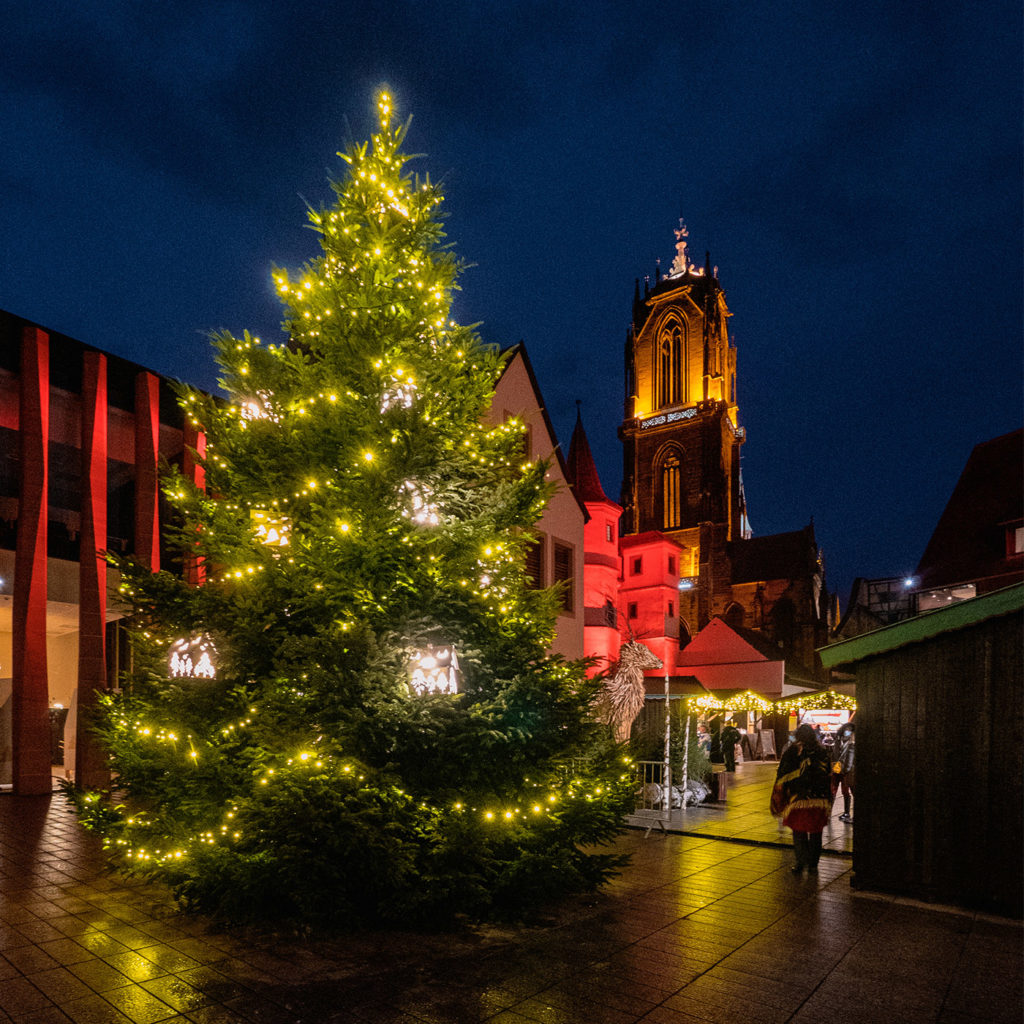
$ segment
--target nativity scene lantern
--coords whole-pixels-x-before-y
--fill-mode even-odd
[[[255,531],[257,540],[270,547],[284,547],[289,544],[290,536],[290,520],[278,513],[259,509],[252,509],[250,515]]]
[[[171,678],[192,679],[213,679],[216,675],[217,652],[212,640],[208,634],[203,633],[192,637],[179,639],[172,644],[168,653],[168,673]]]
[[[417,696],[440,695],[456,695],[459,691],[459,669],[457,652],[454,644],[420,649],[413,652],[409,667],[410,676],[409,683],[412,690]]]

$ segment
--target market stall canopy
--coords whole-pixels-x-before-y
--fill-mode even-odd
[[[711,710],[752,711],[759,714],[772,713],[776,707],[776,702],[750,690],[715,690],[703,695],[696,695],[688,699],[692,709],[707,711]]]
[[[779,700],[775,704],[776,710],[783,712],[794,710],[818,710],[827,709],[856,710],[857,704],[855,697],[832,690],[803,693]]]

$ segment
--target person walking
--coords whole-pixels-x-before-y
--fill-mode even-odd
[[[840,730],[836,745],[836,761],[839,766],[838,774],[839,780],[839,787],[843,796],[844,811],[839,816],[839,820],[852,824],[853,820],[851,813],[851,799],[854,791],[855,769],[855,727],[853,723],[847,723]]]
[[[830,816],[832,801],[829,755],[819,742],[813,728],[806,723],[796,729],[794,741],[782,754],[771,798],[771,811],[792,829],[795,864],[791,872],[799,875],[804,869],[816,875],[822,846],[822,832]]]
[[[721,733],[721,743],[726,772],[735,772],[736,766],[736,746],[741,737],[734,721],[730,719]]]

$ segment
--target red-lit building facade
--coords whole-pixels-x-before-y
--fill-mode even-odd
[[[130,552],[156,569],[168,562],[161,548],[159,466],[163,458],[199,478],[192,451],[202,449],[203,438],[187,426],[167,380],[147,369],[6,313],[0,313],[0,580],[0,784],[22,794],[50,792],[53,774],[66,773],[87,786],[105,781],[103,757],[90,738],[87,722],[96,693],[114,685],[127,648],[117,622],[121,615],[110,595],[116,593],[114,574],[98,551]]]
[[[772,697],[821,684],[825,677],[815,650],[827,642],[829,613],[822,561],[811,524],[797,531],[761,537],[751,535],[739,458],[746,436],[737,412],[737,353],[729,338],[726,298],[708,258],[700,269],[687,261],[685,227],[677,231],[677,255],[668,275],[636,287],[625,349],[625,409],[619,435],[623,445],[623,479],[621,503],[611,502],[601,487],[581,422],[577,422],[568,457],[570,476],[590,516],[584,574],[587,653],[601,659],[598,670],[612,661],[620,643],[632,636],[644,642],[667,666],[647,676],[695,676],[708,688],[753,689]],[[729,636],[715,626],[710,637],[703,633],[717,621],[728,627]]]

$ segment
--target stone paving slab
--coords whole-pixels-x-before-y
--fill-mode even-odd
[[[26,1024],[315,1024],[635,1024],[869,1022],[1017,1023],[1024,1009],[1021,983],[1024,943],[1021,923],[853,892],[849,885],[851,863],[840,849],[822,858],[818,877],[790,875],[791,852],[771,819],[756,826],[753,815],[765,817],[763,785],[773,766],[747,766],[738,771],[731,810],[706,820],[719,826],[718,834],[692,819],[688,834],[628,832],[614,845],[633,856],[632,865],[599,895],[568,902],[541,927],[482,928],[451,935],[375,932],[304,941],[217,929],[204,918],[180,914],[164,889],[109,872],[96,838],[80,828],[62,797],[0,797],[0,1023]]]

